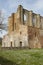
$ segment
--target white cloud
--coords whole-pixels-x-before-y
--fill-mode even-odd
[[[3,23],[5,22],[6,24],[7,18],[7,13],[6,9],[3,8],[2,11],[2,17],[4,18]]]
[[[42,9],[43,7],[43,0],[41,1],[42,0],[37,0],[36,4],[35,2],[35,7],[39,9]]]
[[[2,15],[5,19],[8,13],[8,11],[4,8],[1,9]]]
[[[3,30],[0,29],[0,37],[4,38],[2,37],[7,34],[7,32]]]
[[[24,3],[24,8],[28,9],[28,10],[31,10],[37,14],[40,14],[43,15],[43,0],[36,0],[36,1],[33,0],[34,2],[31,3],[28,3],[28,4]],[[26,4],[26,5],[25,5]]]
[[[16,11],[19,4],[22,4],[23,7],[29,10],[29,9],[35,11],[40,13],[42,11],[39,12],[39,10],[43,10],[43,0],[34,0],[36,1],[32,0],[34,1],[28,0],[7,0],[8,6],[10,11],[15,12]]]
[[[36,13],[42,15],[43,15],[43,0],[36,0],[36,1],[33,5],[32,10]]]
[[[2,11],[5,15],[6,11],[3,7]]]
[[[15,0],[8,0],[9,8],[11,9],[15,7],[16,9],[17,5],[17,1]]]

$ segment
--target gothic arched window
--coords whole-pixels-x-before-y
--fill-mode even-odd
[[[34,14],[32,19],[33,27],[37,26],[36,25],[36,16]]]
[[[26,15],[24,13],[24,25],[26,22]]]

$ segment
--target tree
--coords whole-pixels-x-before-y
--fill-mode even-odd
[[[4,17],[2,10],[0,10],[0,34],[2,35],[3,34],[3,30],[5,30],[6,32],[7,28],[7,24],[4,23],[3,25],[3,23],[5,18]]]

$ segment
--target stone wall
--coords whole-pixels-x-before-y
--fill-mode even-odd
[[[2,47],[16,47],[20,47],[20,43],[21,45],[21,47],[27,47],[29,46],[28,41],[28,37],[27,30],[27,26],[21,25],[19,25],[19,29],[17,33],[17,31],[11,32],[13,33],[8,34],[5,36],[4,37],[2,41]],[[12,46],[11,45],[12,43]]]
[[[39,15],[41,14],[36,14],[32,12],[34,11],[29,11],[23,8],[23,6],[19,5],[17,9],[17,12],[16,13],[12,13],[12,14],[8,19],[8,35],[5,35],[4,39],[3,37],[2,47],[11,47],[11,46],[14,47],[20,47],[18,46],[24,47],[25,46],[31,48],[41,48],[42,47],[41,42],[42,38],[43,39],[40,34],[40,32],[43,28],[43,23],[42,25],[43,21],[43,17],[41,16]],[[8,41],[7,42],[7,40],[8,40]],[[43,43],[42,42],[42,44],[43,44]],[[5,46],[4,45],[5,43]]]
[[[42,25],[43,21],[43,17],[40,16],[40,14],[36,14],[32,12],[34,11],[29,11],[25,9],[20,5],[19,5],[16,13],[12,13],[12,14],[8,19],[8,30],[10,33],[15,30],[16,27],[17,29],[18,31],[19,27],[19,24],[21,24],[34,27],[42,29],[43,27],[43,23]],[[16,25],[17,25],[18,26],[16,26]]]
[[[29,25],[28,30],[28,36],[29,48],[41,48],[40,38],[40,34],[39,31],[41,30],[33,27],[31,27]]]

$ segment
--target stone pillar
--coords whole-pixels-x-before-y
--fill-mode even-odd
[[[9,35],[13,30],[14,32],[14,24],[13,15],[12,13],[12,17],[11,15],[8,19],[8,31]]]
[[[29,13],[27,10],[26,19],[26,23],[28,26],[29,21],[29,17],[28,19],[29,15],[28,13]]]
[[[16,24],[18,24],[17,15],[17,13],[14,13],[14,32],[16,29]]]
[[[37,22],[36,25],[37,23],[37,28],[40,28],[40,14],[37,14]]]
[[[23,7],[21,5],[21,22],[23,25],[24,17],[23,15],[24,15],[23,11]]]
[[[17,11],[17,17],[19,24],[21,21],[21,6],[19,4]]]
[[[14,13],[12,13],[12,24],[13,28],[12,31],[14,31]]]
[[[43,29],[43,17],[41,17],[40,28]]]
[[[32,11],[29,11],[29,26],[33,26],[32,23]]]
[[[29,23],[30,19],[29,15],[30,17],[29,12],[28,10],[26,13],[26,22],[29,27],[30,25],[30,21]]]
[[[42,30],[43,28],[43,16],[42,18]]]
[[[18,21],[23,24],[23,7],[20,5],[19,4],[17,11],[18,16],[17,14],[18,17]]]
[[[29,18],[29,13],[30,12],[26,11],[26,21],[28,26],[29,19],[28,16]]]
[[[35,27],[37,27],[36,24],[36,20],[37,22],[36,17],[36,13],[34,17],[35,17]]]

